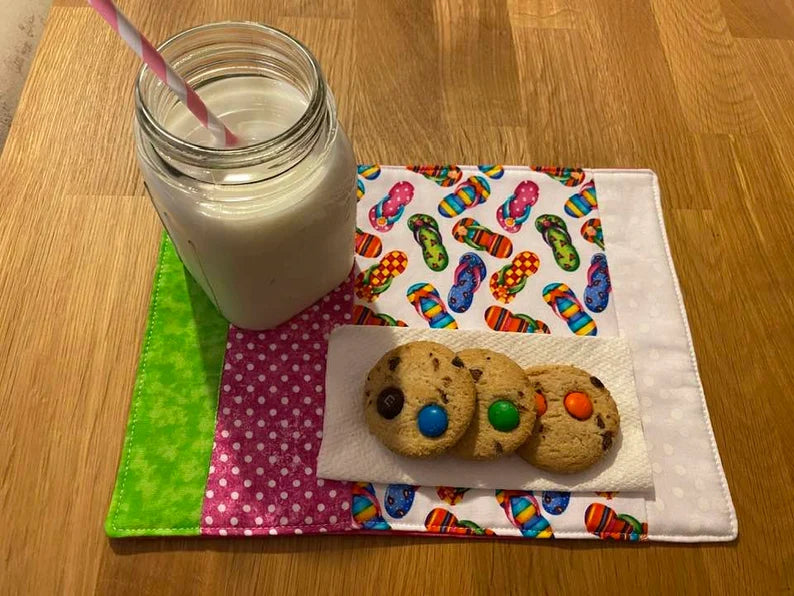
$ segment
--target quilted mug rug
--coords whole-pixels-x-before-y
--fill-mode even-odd
[[[683,306],[666,239],[656,176],[650,171],[589,170],[498,166],[359,166],[356,265],[348,281],[277,329],[260,332],[237,329],[223,320],[182,267],[167,236],[161,245],[146,333],[116,485],[105,527],[109,536],[164,535],[246,536],[354,531],[536,538],[589,538],[696,542],[732,540],[738,534],[735,514],[712,432]],[[337,482],[317,477],[317,458],[323,435],[326,354],[329,335],[338,326],[350,324],[548,334],[555,336],[623,337],[629,342],[645,437],[653,475],[653,489],[634,493],[531,491],[372,483],[366,478]]]

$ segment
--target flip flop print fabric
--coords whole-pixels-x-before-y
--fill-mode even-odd
[[[380,232],[388,232],[402,216],[406,207],[412,200],[414,196],[414,187],[410,182],[402,181],[395,184],[383,198],[369,210],[369,220],[373,228]]]
[[[536,171],[545,174],[565,186],[572,187],[578,186],[584,182],[586,175],[582,169],[569,168],[549,167],[544,166],[532,168]]]
[[[425,264],[433,271],[441,271],[445,269],[449,263],[448,254],[444,246],[442,236],[439,230],[438,224],[434,218],[428,215],[422,214],[417,214],[410,217],[407,223],[408,227],[413,234],[415,240],[422,249],[422,254]]]
[[[432,284],[420,282],[411,286],[408,290],[407,295],[408,301],[413,305],[417,312],[427,323],[431,328],[446,329],[457,329],[457,324],[455,319],[451,316],[443,302],[438,291]]]
[[[571,493],[566,491],[544,491],[541,496],[541,502],[544,510],[551,515],[560,515],[565,512],[570,502]]]
[[[455,270],[453,284],[449,292],[448,303],[451,310],[458,313],[466,312],[470,307],[474,299],[474,294],[479,288],[487,273],[486,267],[482,259],[474,253],[469,252],[461,256],[459,264]]]
[[[540,260],[535,253],[528,251],[523,251],[512,259],[511,263],[506,265],[492,276],[490,282],[490,292],[498,302],[508,304],[513,301],[518,293],[526,286],[528,278],[538,271]]]
[[[436,489],[436,493],[439,499],[450,505],[456,505],[461,502],[462,502],[466,494],[471,489],[458,487],[438,486]]]
[[[596,189],[593,180],[583,186],[578,192],[570,196],[566,202],[564,207],[565,213],[572,217],[582,217],[588,215],[593,209],[597,207]]]
[[[506,231],[512,233],[516,233],[520,231],[522,226],[530,216],[531,208],[537,202],[539,195],[539,189],[537,184],[531,181],[522,181],[515,189],[513,193],[507,199],[497,210],[496,217],[501,227]]]
[[[418,173],[442,187],[448,187],[457,183],[462,178],[462,171],[457,166],[453,165],[442,166],[436,165],[417,165],[415,166],[407,166],[408,170]]]
[[[543,290],[543,297],[558,317],[565,321],[571,331],[577,335],[597,335],[596,323],[584,310],[581,303],[571,288],[562,283],[553,283],[546,286]]]
[[[591,312],[598,313],[603,311],[608,306],[609,298],[612,289],[611,284],[606,256],[602,253],[596,253],[591,259],[591,264],[587,272],[587,278],[588,282],[584,292],[586,306]]]
[[[356,294],[359,298],[368,302],[373,302],[391,287],[393,279],[402,274],[408,265],[407,255],[401,251],[389,251],[379,262],[372,265],[367,269],[359,273],[355,281],[355,288]]]
[[[598,218],[592,218],[585,221],[581,228],[580,232],[582,236],[586,241],[594,244],[603,250],[604,248],[604,244],[603,233],[601,225],[601,220]]]
[[[485,312],[484,317],[486,324],[495,331],[513,332],[520,333],[538,333],[551,334],[550,329],[543,321],[534,319],[528,315],[518,313],[514,313],[507,309],[499,306],[490,306]]]
[[[376,164],[370,165],[359,165],[357,169],[358,177],[356,181],[356,190],[357,200],[360,201],[366,195],[366,187],[363,180],[371,181],[376,179],[380,176],[381,172],[380,166]]]
[[[412,508],[416,492],[416,486],[404,484],[389,484],[385,492],[384,501],[384,506],[387,512],[392,518],[399,519],[403,518]]]
[[[382,241],[375,235],[361,230],[360,228],[356,227],[355,246],[355,251],[358,255],[369,258],[373,258],[379,256],[382,251]]]
[[[487,228],[472,218],[463,218],[454,225],[452,232],[454,238],[460,242],[464,243],[476,250],[483,251],[497,258],[504,258],[510,256],[513,250],[513,246],[510,239]]]
[[[430,531],[444,534],[444,533],[464,535],[469,535],[490,536],[495,534],[491,529],[481,527],[473,521],[465,520],[460,520],[449,510],[442,508],[434,508],[427,516],[425,522],[425,528]]]
[[[537,231],[541,233],[544,241],[551,249],[555,260],[558,266],[565,271],[571,272],[577,270],[580,264],[580,257],[573,243],[565,222],[561,217],[550,214],[545,214],[540,216],[536,219],[535,224]]]
[[[593,503],[587,507],[584,518],[586,530],[603,539],[638,541],[647,539],[648,530],[647,523],[642,523],[631,515],[625,514],[618,514],[608,506],[598,503]]]
[[[524,536],[540,538],[553,538],[553,530],[548,521],[542,516],[540,507],[536,498],[531,492],[511,490],[496,490],[496,500],[503,509],[507,517],[513,525],[519,529]]]
[[[500,165],[478,165],[478,170],[493,180],[497,180],[502,178],[504,174],[504,167]]]
[[[351,489],[352,497],[352,503],[351,512],[354,524],[358,527],[369,530],[387,530],[391,528],[388,523],[384,518],[372,484],[360,482],[354,484]]]
[[[486,202],[490,194],[490,186],[485,178],[478,176],[471,176],[457,187],[454,192],[447,195],[440,202],[438,208],[438,212],[444,217],[450,218],[460,214],[464,211]]]
[[[377,313],[368,307],[357,303],[353,308],[353,317],[352,315],[353,325],[388,326],[407,327],[406,323],[391,316],[385,313]]]
[[[357,175],[369,181],[377,179],[381,173],[381,169],[380,165],[376,164],[367,165],[363,164],[358,166],[357,171]]]
[[[605,259],[592,259],[604,242],[593,180],[582,170],[567,168],[535,168],[535,172],[494,165],[463,167],[452,165],[413,165],[401,169],[371,165],[360,165],[357,178],[366,188],[359,211],[355,248],[359,265],[355,280],[355,294],[359,303],[354,317],[358,324],[383,326],[424,325],[439,329],[474,325],[502,332],[596,334],[600,317],[609,316],[611,286]]]

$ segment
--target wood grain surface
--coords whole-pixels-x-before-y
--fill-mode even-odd
[[[794,430],[794,267],[794,5],[791,0],[297,0],[120,0],[121,7],[156,41],[197,23],[234,18],[268,22],[299,36],[318,54],[337,98],[341,117],[363,162],[488,162],[604,167],[648,167],[659,173],[669,237],[688,311],[715,433],[738,514],[740,538],[733,544],[693,546],[650,544],[635,546],[569,541],[553,543],[352,536],[236,540],[168,539],[108,541],[101,529],[112,489],[143,331],[160,228],[135,165],[131,135],[133,78],[137,60],[80,0],[56,0],[0,162],[0,569],[0,594],[407,593],[606,593],[628,591],[659,593],[785,593],[794,590],[794,470],[791,453]]]

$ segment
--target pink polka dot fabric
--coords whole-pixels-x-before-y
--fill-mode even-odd
[[[337,532],[351,529],[350,500],[350,483],[317,479],[315,465],[322,437],[327,336],[337,326],[350,323],[352,306],[352,280],[348,280],[308,309],[274,330],[255,332],[230,327],[220,392],[214,443],[202,512],[201,532],[208,535],[263,535]]]

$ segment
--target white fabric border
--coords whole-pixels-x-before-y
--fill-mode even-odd
[[[666,236],[657,177],[651,170],[591,170],[595,180],[620,334],[629,340],[634,360],[636,384],[654,477],[654,493],[647,497],[647,514],[650,540],[685,542],[730,541],[738,535],[737,519],[713,434],[679,285]]]

